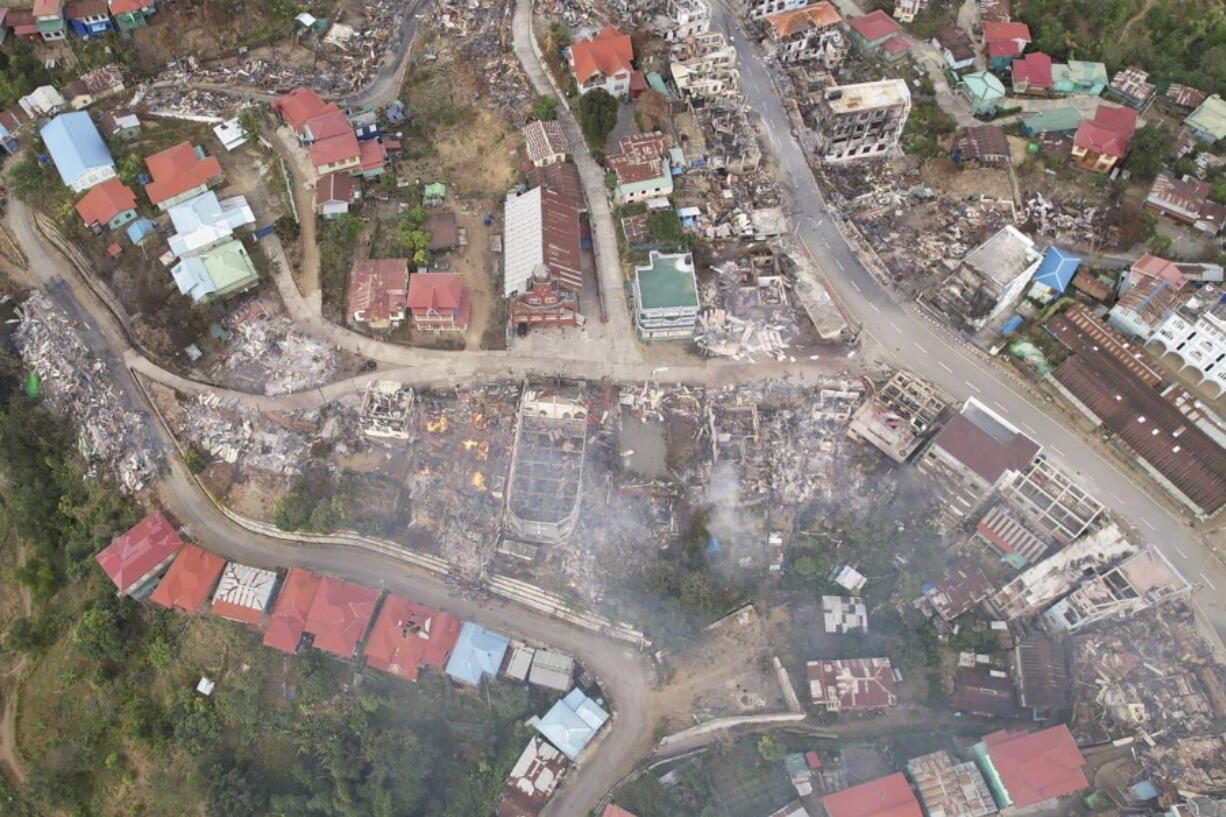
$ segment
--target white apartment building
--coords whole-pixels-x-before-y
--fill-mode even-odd
[[[1216,387],[1218,396],[1226,392],[1226,301],[1220,291],[1213,287],[1206,287],[1203,291],[1186,300],[1178,309],[1170,311],[1150,337],[1150,341],[1161,345],[1163,352],[1177,355],[1183,364],[1182,369],[1191,369],[1199,375],[1201,384],[1210,383]]]

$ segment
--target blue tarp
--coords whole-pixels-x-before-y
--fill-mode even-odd
[[[464,622],[455,647],[445,669],[447,675],[473,685],[479,685],[484,675],[495,676],[500,668],[510,640],[506,637],[485,629],[471,622]]]

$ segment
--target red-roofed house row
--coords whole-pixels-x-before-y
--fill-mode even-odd
[[[1085,761],[1066,725],[1061,725],[1031,733],[1003,730],[988,734],[971,751],[1000,807],[1024,808],[1087,789],[1089,785],[1082,769]]]
[[[821,797],[822,805],[829,817],[923,817],[920,805],[903,773],[896,773]]]
[[[379,591],[329,576],[323,576],[320,580],[305,622],[305,631],[314,637],[313,643],[315,647],[346,659],[353,657],[358,644],[365,634],[372,617],[379,595]]]
[[[291,654],[297,652],[305,627],[307,618],[320,582],[320,577],[307,570],[291,567],[277,597],[265,631],[264,645]]]

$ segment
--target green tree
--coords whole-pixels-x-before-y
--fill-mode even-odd
[[[1124,166],[1139,178],[1152,179],[1162,168],[1165,161],[1171,154],[1173,143],[1170,130],[1158,124],[1152,123],[1144,126],[1136,132],[1127,157],[1124,162]]]
[[[127,654],[131,643],[126,632],[125,617],[121,611],[119,601],[104,597],[99,603],[84,612],[77,624],[74,633],[74,644],[78,650],[90,657],[106,661],[119,661]]]
[[[558,102],[556,98],[549,96],[539,96],[533,104],[532,115],[536,118],[543,121],[549,121],[556,120],[557,114]]]
[[[254,144],[262,134],[264,122],[262,117],[258,109],[254,107],[247,107],[242,110],[238,117],[238,123],[246,139]]]
[[[654,241],[658,243],[672,245],[677,249],[689,247],[689,236],[684,230],[676,211],[671,209],[652,211],[647,215],[647,225]]]
[[[280,530],[291,531],[304,529],[308,524],[315,504],[307,491],[301,487],[296,486],[284,495],[277,503],[274,513],[274,523]]]
[[[759,738],[757,745],[757,750],[761,758],[765,761],[771,763],[776,763],[780,761],[784,758],[786,752],[784,746],[774,737],[770,735],[764,735]]]
[[[574,107],[582,131],[589,145],[594,148],[603,148],[610,133],[616,125],[618,116],[618,100],[601,88],[597,88],[582,95]]]

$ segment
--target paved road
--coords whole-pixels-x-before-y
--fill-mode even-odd
[[[793,202],[796,231],[844,301],[863,325],[864,333],[879,343],[883,359],[911,370],[947,390],[959,400],[974,397],[991,406],[1044,446],[1045,454],[1068,471],[1112,511],[1133,524],[1148,542],[1158,546],[1188,580],[1202,585],[1195,597],[1220,633],[1226,638],[1226,568],[1193,533],[1188,522],[1152,497],[1162,489],[1139,474],[1128,474],[1103,456],[1043,403],[1017,388],[997,367],[984,361],[976,352],[900,303],[864,267],[835,224],[791,126],[764,61],[735,19],[719,2],[713,7],[713,27],[727,32],[736,48],[745,97],[758,115],[768,148],[779,162],[779,174]]]
[[[30,213],[21,202],[14,202],[8,223],[28,260],[28,268],[47,294],[77,324],[83,341],[112,371],[118,395],[126,407],[144,419],[149,437],[166,453],[166,470],[159,481],[161,499],[192,537],[223,556],[261,567],[305,567],[374,587],[384,588],[516,637],[549,644],[578,658],[600,681],[616,713],[612,727],[600,736],[601,750],[584,762],[581,772],[573,771],[545,814],[566,817],[588,813],[606,792],[652,750],[654,727],[647,701],[656,676],[646,657],[623,643],[499,599],[466,595],[466,591],[387,556],[356,547],[285,542],[249,531],[226,518],[200,489],[174,452],[174,443],[144,401],[143,394],[121,357],[129,344],[118,325],[58,252],[50,251],[33,228]]]

